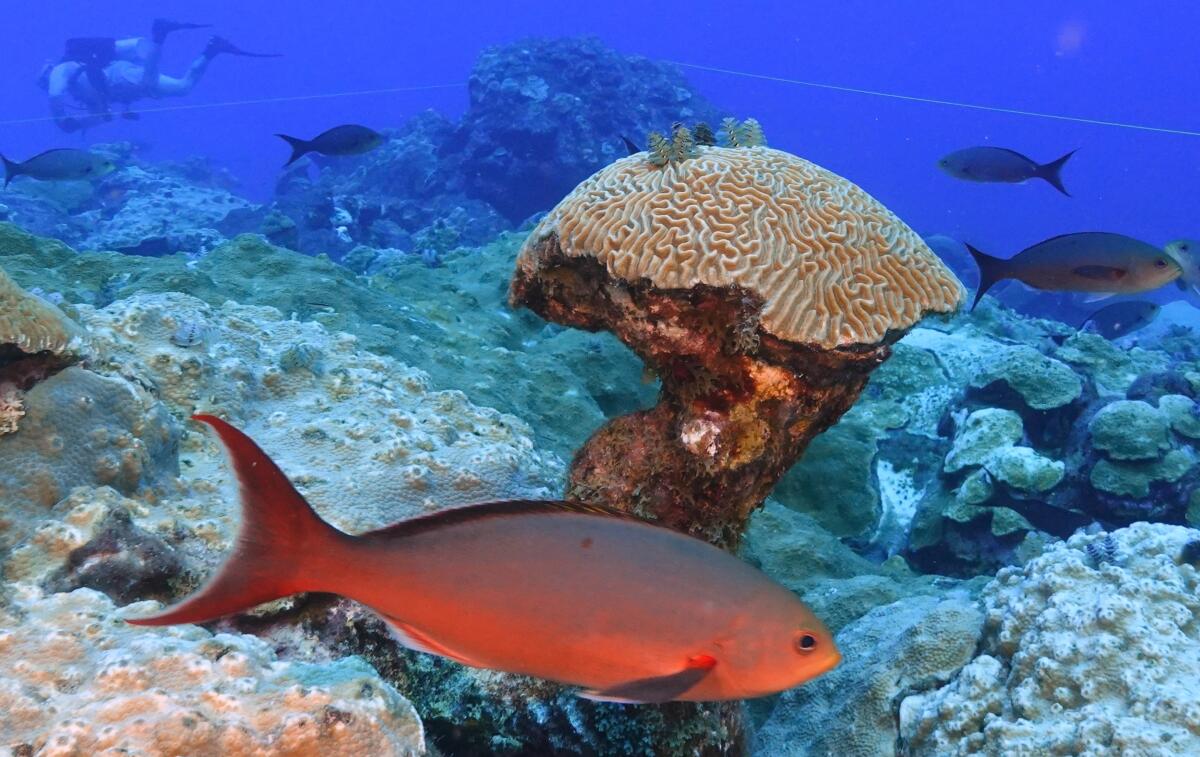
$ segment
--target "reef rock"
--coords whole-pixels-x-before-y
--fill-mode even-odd
[[[0,605],[0,655],[7,661],[0,671],[0,734],[13,754],[80,755],[109,754],[284,754],[316,757],[327,754],[422,755],[425,751],[423,728],[412,706],[361,659],[349,658],[319,665],[280,661],[265,643],[247,635],[213,634],[193,625],[150,630],[128,626],[122,618],[154,611],[150,602],[117,609],[98,592],[84,589],[45,597],[35,590],[18,590],[7,605]]]
[[[971,659],[978,641],[982,616],[975,603],[965,596],[943,598],[919,596],[876,608],[841,630],[835,638],[844,658],[840,666],[823,676],[782,694],[766,721],[755,735],[753,754],[768,757],[803,757],[807,755],[827,754],[842,757],[872,757],[893,753],[898,735],[894,708],[915,690],[930,689],[952,678]]]
[[[1107,534],[1078,535],[1054,545],[1022,567],[1003,569],[984,591],[985,622],[979,654],[943,688],[907,696],[898,708],[903,747],[913,755],[1008,755],[1012,754],[1173,755],[1200,753],[1200,626],[1200,573],[1184,548],[1195,541],[1199,532],[1176,526],[1141,523]]]

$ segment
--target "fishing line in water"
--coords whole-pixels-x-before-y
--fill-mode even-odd
[[[679,67],[807,87],[921,103],[947,106],[1005,114],[1143,131],[1186,136],[1200,137],[1200,131],[1164,127],[1025,110],[1004,107],[954,101],[851,87],[734,70],[676,61],[663,60]]]
[[[169,106],[144,108],[114,113],[114,119],[126,114],[136,115],[241,106],[296,102],[351,97],[458,88],[466,86],[463,82],[456,84],[437,84],[316,94],[273,97],[208,103],[184,104]],[[0,120],[0,126],[47,122],[55,120],[53,116]]]
[[[660,61],[688,69],[812,88],[912,102],[1028,117],[1183,136],[1200,137],[1200,131],[1099,119],[918,96],[782,77],[671,60]],[[155,107],[124,111],[120,114],[136,115],[306,101],[459,88],[467,86],[463,83],[422,85],[252,99]],[[0,126],[17,125],[55,121],[50,115],[20,119],[0,120]]]

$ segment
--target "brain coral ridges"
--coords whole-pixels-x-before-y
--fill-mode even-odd
[[[566,256],[594,256],[614,277],[630,283],[644,278],[660,289],[688,289],[701,284],[717,287],[738,287],[762,299],[761,328],[785,340],[828,348],[880,342],[891,331],[904,331],[927,313],[951,313],[963,299],[963,287],[916,233],[858,186],[802,158],[766,147],[735,149],[696,145],[696,157],[666,172],[635,155],[620,159],[583,182],[537,226],[517,263],[528,268],[533,247],[553,233]]]

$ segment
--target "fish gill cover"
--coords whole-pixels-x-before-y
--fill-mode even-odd
[[[742,13],[692,3],[641,8],[531,4],[485,15],[367,2],[352,8],[312,3],[284,24],[266,8],[208,1],[157,23],[132,6],[45,7],[9,18],[0,151],[14,167],[0,201],[0,416],[0,659],[0,746],[16,754],[96,753],[649,754],[1191,753],[1198,750],[1195,606],[1200,515],[1200,359],[1186,287],[1194,288],[1195,117],[1184,96],[1199,65],[1194,8],[946,8],[922,1],[892,8],[848,4]],[[725,545],[798,596],[836,637],[842,664],[782,696],[739,703],[628,706],[579,700],[571,687],[480,669],[398,646],[384,621],[360,604],[326,595],[299,595],[200,627],[145,629],[124,622],[192,594],[233,548],[238,517],[233,482],[217,446],[187,418],[209,412],[248,430],[322,516],[351,533],[481,500],[573,497],[668,522]],[[975,311],[917,322],[921,312],[950,310],[979,271],[965,244],[1002,256],[1085,231],[1134,241],[1159,289],[1096,303],[1073,291],[1136,292],[1120,253],[1086,246],[1073,263],[991,286]],[[532,272],[554,323],[507,303],[513,270]],[[801,251],[828,250],[839,265],[788,275],[769,264]],[[690,685],[708,663],[698,654],[662,667],[672,686]],[[553,237],[570,257],[529,270],[531,249]],[[319,148],[281,169],[289,151],[278,132]],[[729,239],[723,264],[698,273],[716,239]],[[740,191],[721,192],[719,165],[747,178]],[[624,172],[637,177],[619,191],[587,181]],[[705,588],[681,580],[678,601],[704,603]],[[664,196],[624,202],[657,180]],[[28,86],[46,60],[44,89]]]

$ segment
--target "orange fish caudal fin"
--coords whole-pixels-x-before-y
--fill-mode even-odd
[[[240,487],[242,524],[232,552],[217,574],[198,593],[156,615],[128,620],[132,624],[147,626],[202,622],[243,611],[265,602],[301,592],[319,590],[305,576],[321,575],[321,570],[313,570],[313,561],[336,560],[342,543],[350,538],[320,519],[283,473],[249,437],[223,420],[209,415],[195,415],[192,419],[207,424],[214,429],[227,449]],[[307,563],[302,573],[301,560]]]

